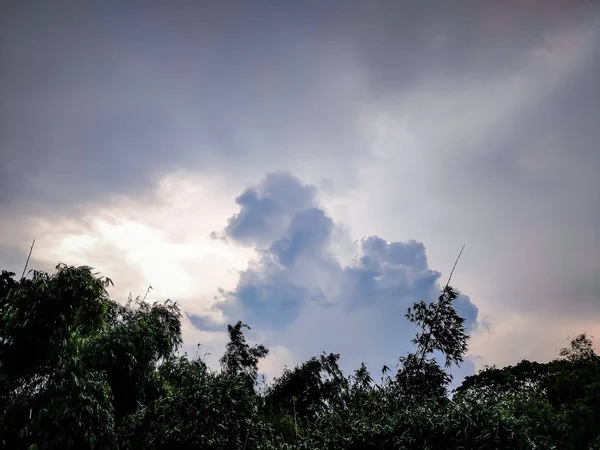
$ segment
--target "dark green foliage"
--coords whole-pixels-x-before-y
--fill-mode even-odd
[[[116,446],[120,422],[139,407],[152,390],[151,379],[160,359],[170,357],[181,342],[180,312],[174,303],[149,305],[139,301],[136,308],[120,305],[109,299],[106,289],[111,281],[94,273],[89,267],[71,267],[59,265],[54,275],[33,271],[33,278],[16,281],[7,273],[2,274],[2,296],[0,300],[0,382],[1,440],[10,448],[27,448],[34,445],[41,449],[86,448],[110,448]]]
[[[495,400],[501,402],[503,408],[508,408],[511,416],[519,419],[521,423],[527,423],[527,434],[536,436],[537,442],[545,440],[553,442],[556,448],[564,449],[597,448],[591,445],[600,434],[600,358],[594,352],[590,338],[584,333],[571,341],[571,345],[560,352],[560,358],[545,364],[523,361],[516,365],[503,368],[489,367],[476,375],[466,378],[456,392],[455,398],[468,399],[479,404],[488,405]]]
[[[224,373],[230,375],[235,375],[245,379],[249,387],[253,387],[256,381],[258,370],[258,361],[268,355],[268,349],[262,345],[251,346],[247,343],[242,330],[244,328],[249,329],[251,328],[247,325],[239,321],[234,325],[228,325],[229,341],[227,344],[225,353],[220,361]]]
[[[170,357],[181,343],[180,314],[176,304],[168,301],[164,304],[151,305],[138,301],[135,308],[113,305],[110,312],[111,319],[103,329],[92,339],[85,340],[80,353],[81,358],[86,366],[105,373],[114,397],[115,419],[118,425],[128,415],[135,411],[139,402],[144,402],[153,388],[152,377],[159,361]]]
[[[32,418],[20,434],[27,442],[36,443],[39,449],[111,447],[115,444],[115,432],[114,413],[111,390],[104,373],[93,370],[85,370],[81,367],[72,367],[61,374],[57,374],[39,395],[35,396],[28,405],[32,413]]]
[[[460,317],[451,303],[457,298],[457,294],[450,286],[446,286],[443,290],[437,301],[427,304],[423,301],[415,304],[408,310],[406,317],[409,321],[418,325],[421,329],[413,341],[417,348],[416,355],[421,362],[429,355],[437,351],[441,352],[445,358],[445,366],[449,367],[453,364],[459,364],[463,362],[464,355],[467,350],[467,342],[469,337],[466,333],[464,325],[464,318]]]
[[[0,300],[0,329],[2,333],[0,344],[1,383],[7,391],[24,384],[36,376],[51,375],[55,368],[69,363],[78,349],[77,341],[78,337],[96,332],[102,327],[110,302],[105,288],[110,284],[110,279],[97,277],[86,267],[74,268],[58,265],[56,274],[50,275],[42,272],[34,271],[32,279],[24,279],[17,283],[13,281],[8,283],[13,285]]]
[[[347,382],[338,366],[339,355],[333,354],[324,354],[319,357],[314,357],[298,366],[292,369],[286,368],[281,376],[275,379],[266,394],[266,403],[273,414],[285,414],[295,416],[296,421],[313,421],[317,415],[326,413],[339,397]]]
[[[513,366],[509,366],[499,369],[494,366],[487,367],[478,374],[471,376],[467,376],[460,386],[455,391],[456,395],[460,395],[465,394],[470,391],[477,391],[478,395],[485,397],[496,396],[496,397],[511,393],[524,392],[537,393],[541,388],[540,382],[548,372],[548,365],[524,360]]]
[[[400,358],[400,370],[396,373],[395,386],[401,394],[406,400],[410,399],[417,400],[424,398],[431,399],[445,399],[446,393],[446,386],[451,382],[451,376],[440,367],[435,359],[428,359],[422,360],[415,354],[411,353],[406,356]]]
[[[256,388],[259,361],[269,353],[265,346],[248,344],[243,332],[248,326],[241,322],[228,326],[229,340],[218,371],[210,370],[203,361],[177,355],[181,342],[181,315],[176,302],[150,304],[138,298],[123,305],[110,300],[106,291],[111,281],[92,272],[90,268],[59,265],[54,275],[34,271],[32,277],[15,280],[13,273],[0,273],[0,449],[84,449],[129,450],[221,449],[264,450],[321,449],[325,450],[476,449],[600,449],[600,360],[586,334],[574,338],[558,359],[544,364],[527,361],[503,368],[489,367],[463,381],[450,398],[446,389],[451,380],[447,367],[463,362],[468,340],[463,320],[454,310],[455,290],[446,286],[435,303],[416,302],[405,317],[418,326],[414,351],[400,357],[396,372],[384,366],[382,379],[377,384],[364,364],[346,377],[339,368],[340,355],[324,353],[284,372],[260,392]]]
[[[126,435],[127,448],[136,449],[190,449],[194,448],[209,449],[238,449],[250,443],[253,449],[257,440],[252,419],[256,417],[259,398],[248,391],[245,378],[228,374],[211,372],[202,361],[179,357],[165,362],[154,375],[162,387],[160,394],[148,405],[140,409],[130,417]]]
[[[408,310],[406,317],[409,321],[418,325],[420,329],[412,342],[416,347],[416,351],[400,358],[399,362],[400,368],[396,376],[396,385],[405,399],[445,399],[447,386],[452,380],[451,376],[440,367],[435,358],[430,356],[437,352],[441,353],[445,359],[445,367],[462,363],[467,349],[467,342],[469,338],[464,327],[464,319],[458,315],[452,304],[457,297],[456,293],[450,286],[446,286],[436,301],[428,304],[423,301],[416,303]]]

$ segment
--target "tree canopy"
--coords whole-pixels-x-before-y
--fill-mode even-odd
[[[138,298],[122,303],[110,299],[107,290],[112,281],[85,267],[58,265],[52,274],[34,270],[31,277],[16,279],[14,273],[3,271],[0,276],[0,449],[165,449],[579,449],[600,449],[600,361],[587,334],[577,335],[555,360],[545,363],[526,361],[501,368],[492,366],[466,378],[454,392],[447,390],[451,379],[447,368],[464,362],[469,336],[453,305],[457,292],[447,285],[435,302],[416,302],[398,322],[406,319],[418,326],[413,351],[399,356],[397,368],[383,367],[379,383],[364,364],[347,376],[339,367],[340,354],[321,354],[285,371],[262,389],[257,388],[258,364],[269,353],[265,345],[248,343],[243,331],[250,328],[241,321],[227,327],[229,337],[219,370],[213,370],[200,358],[180,355],[182,314],[176,302],[150,303]]]

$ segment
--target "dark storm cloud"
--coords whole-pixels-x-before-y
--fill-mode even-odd
[[[2,64],[0,122],[2,157],[0,169],[0,201],[5,205],[28,201],[49,205],[50,210],[119,192],[142,194],[147,184],[166,172],[182,166],[252,177],[282,167],[334,179],[337,185],[352,183],[355,165],[365,157],[367,147],[356,125],[365,105],[388,101],[426,80],[439,85],[463,78],[482,77],[511,65],[522,49],[537,44],[549,31],[568,25],[586,2],[573,0],[486,2],[470,0],[463,2],[316,2],[221,2],[208,4],[189,1],[155,2],[12,2],[3,6],[1,18],[0,60]],[[351,169],[341,171],[340,160]]]
[[[286,160],[296,160],[301,148],[306,165],[312,162],[318,149],[320,163],[327,165],[327,152],[342,144],[350,156],[357,141],[348,131],[356,100],[345,95],[353,86],[343,87],[333,69],[344,68],[315,38],[310,19],[294,13],[294,7],[270,12],[266,5],[242,3],[207,7],[195,2],[146,3],[108,2],[98,3],[70,2],[36,5],[21,2],[4,7],[0,53],[2,65],[0,128],[3,141],[2,182],[2,202],[29,200],[59,204],[142,187],[163,173],[182,166],[225,172],[263,171],[265,166],[285,165]]]

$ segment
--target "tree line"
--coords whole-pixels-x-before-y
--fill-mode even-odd
[[[397,323],[407,320],[417,325],[412,351],[400,356],[396,368],[385,367],[375,376],[363,364],[347,376],[338,365],[340,355],[324,353],[288,369],[261,389],[258,382],[258,363],[270,351],[263,345],[251,345],[243,335],[248,326],[240,321],[227,327],[229,337],[219,370],[211,370],[201,358],[182,356],[181,311],[176,302],[149,303],[137,297],[123,304],[110,299],[107,289],[112,282],[86,267],[57,266],[54,273],[33,270],[31,276],[16,278],[14,273],[3,271],[0,277],[0,449],[141,449],[241,449],[245,450],[340,449],[355,450],[384,449],[600,449],[600,359],[586,333],[574,338],[555,360],[545,363],[524,360],[514,366],[485,368],[450,393],[450,366],[463,363],[469,340],[462,317],[454,310],[455,290],[446,285],[435,302],[416,302]]]

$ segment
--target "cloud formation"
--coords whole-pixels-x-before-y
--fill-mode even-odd
[[[257,246],[257,257],[241,274],[234,290],[222,291],[222,299],[214,305],[229,322],[241,319],[270,336],[269,344],[281,343],[296,323],[314,319],[314,324],[304,329],[304,334],[314,338],[286,342],[295,357],[304,358],[309,350],[317,354],[323,351],[342,352],[347,366],[359,363],[360,356],[350,350],[352,345],[371,346],[371,354],[362,356],[375,365],[393,361],[410,347],[410,340],[415,330],[404,318],[407,308],[418,300],[432,301],[439,295],[441,273],[429,268],[424,245],[413,240],[405,242],[389,242],[377,236],[364,237],[356,242],[353,262],[347,265],[340,262],[332,247],[336,225],[318,202],[318,192],[314,186],[303,184],[291,174],[281,172],[267,175],[261,183],[246,190],[236,199],[241,211],[230,218],[222,233],[228,239],[242,245],[250,243]],[[478,310],[468,296],[461,294],[457,302],[457,309],[466,319],[467,326],[471,328],[477,323]],[[353,332],[341,348],[332,336],[343,334],[342,328],[349,328],[352,323]],[[189,315],[200,329],[217,326],[198,315]],[[321,317],[328,317],[330,321],[322,324]],[[306,347],[301,343],[311,341]]]
[[[264,180],[259,186],[247,188],[243,193],[236,198],[236,204],[240,206],[240,212],[229,218],[228,223],[222,233],[212,233],[216,237],[220,235],[231,239],[236,242],[258,247],[262,247],[266,243],[272,241],[274,236],[280,235],[293,217],[296,211],[308,209],[316,203],[317,186],[303,186],[300,181],[282,172],[275,172],[267,175]]]

